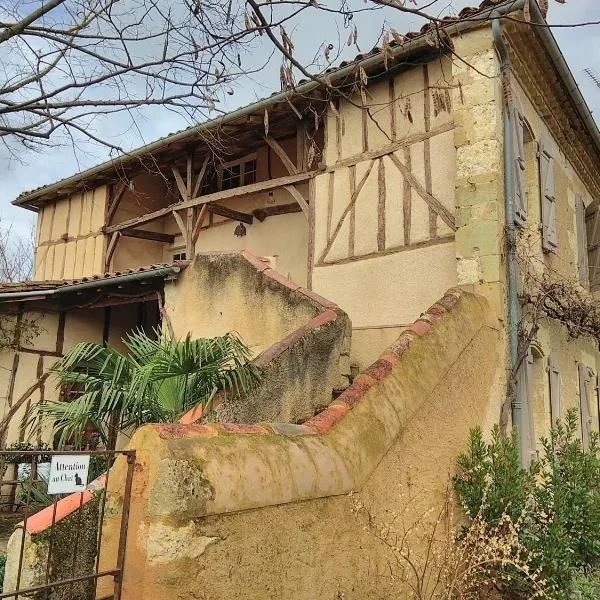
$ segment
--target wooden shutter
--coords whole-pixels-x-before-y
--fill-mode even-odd
[[[549,144],[541,142],[539,152],[540,187],[542,225],[542,245],[544,250],[549,251],[556,252],[558,245],[556,205],[555,180],[554,175],[554,160],[551,154]]]
[[[517,108],[513,108],[511,116],[513,139],[513,143],[515,158],[514,180],[513,184],[515,189],[515,223],[519,226],[524,226],[527,221],[527,201],[525,181],[525,167],[524,136],[524,121],[523,117]]]
[[[517,383],[517,392],[518,396],[517,400],[520,400],[522,413],[522,424],[523,428],[521,434],[523,441],[523,448],[527,465],[537,459],[536,440],[533,405],[532,384],[532,376],[533,356],[530,347],[519,369]]]
[[[591,291],[600,290],[600,202],[595,200],[585,209],[585,217],[587,241],[588,271],[589,283]]]
[[[578,365],[580,404],[581,426],[583,447],[586,451],[589,447],[592,428],[591,412],[590,408],[592,373],[591,369],[580,362]]]
[[[561,418],[561,383],[559,363],[556,353],[551,353],[549,360],[549,379],[550,401],[551,423],[553,425],[555,424],[557,419]]]
[[[588,283],[587,241],[586,240],[585,211],[585,207],[582,196],[578,194],[576,196],[576,224],[577,246],[577,262],[579,282],[582,286],[587,287]]]

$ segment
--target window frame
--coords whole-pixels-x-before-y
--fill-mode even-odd
[[[226,191],[249,185],[257,182],[258,166],[257,153],[253,152],[246,155],[235,160],[224,162],[218,167],[217,178],[217,191]],[[239,180],[238,184],[226,188],[223,186],[224,174],[226,170],[239,165]],[[246,177],[247,173],[252,173],[253,177],[252,181],[246,183]],[[246,167],[248,163],[254,163],[254,169],[246,171]]]

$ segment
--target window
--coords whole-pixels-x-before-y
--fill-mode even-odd
[[[578,363],[578,370],[579,387],[580,405],[581,429],[582,441],[584,450],[589,449],[591,439],[592,427],[592,416],[590,404],[592,396],[592,386],[595,381],[595,377],[592,370],[582,363]]]
[[[256,182],[257,178],[257,162],[256,155],[249,155],[241,159],[224,164],[221,173],[219,190],[226,190],[233,189],[244,185],[248,185]]]
[[[521,421],[523,428],[521,434],[523,438],[524,456],[527,465],[537,459],[536,437],[535,428],[534,399],[532,387],[534,376],[533,370],[534,362],[534,356],[531,345],[527,351],[527,353],[520,366],[517,375],[517,396],[521,403],[522,416]]]
[[[186,259],[186,253],[185,251],[181,251],[173,254],[173,261],[185,261]]]
[[[554,160],[549,142],[541,141],[539,149],[540,191],[541,205],[542,231],[542,246],[544,251],[549,252],[557,252],[558,248],[557,220],[556,205],[556,198],[554,172]]]
[[[513,108],[511,115],[513,139],[513,144],[515,159],[514,179],[513,183],[514,189],[514,196],[515,224],[521,227],[525,226],[527,219],[527,201],[525,179],[525,169],[526,165],[524,141],[525,131],[526,131],[524,118],[517,108]]]
[[[585,222],[587,249],[588,269],[588,283],[592,292],[600,289],[600,204],[598,200],[594,200],[585,208]]]
[[[577,193],[575,200],[576,224],[577,246],[577,265],[579,282],[583,287],[588,287],[588,248],[586,230],[586,208],[582,196]]]

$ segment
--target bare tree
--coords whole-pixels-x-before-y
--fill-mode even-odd
[[[120,152],[124,150],[118,140],[98,133],[94,127],[100,117],[126,112],[134,126],[137,115],[150,113],[157,106],[184,116],[190,122],[198,122],[219,111],[220,101],[228,94],[233,94],[236,81],[261,69],[273,53],[281,55],[281,86],[292,89],[298,77],[318,78],[343,51],[345,46],[358,46],[360,12],[381,11],[381,35],[371,43],[382,43],[384,50],[392,44],[403,44],[406,39],[387,25],[386,18],[392,12],[408,14],[430,24],[434,35],[454,6],[446,0],[367,0],[363,3],[339,0],[327,3],[316,0],[82,0],[4,0],[0,7],[0,139],[17,156],[20,142],[27,147],[86,139]],[[305,61],[298,57],[310,55],[295,49],[292,33],[302,19],[315,18],[318,11],[338,20],[338,30],[347,32],[335,43],[330,40],[312,40],[314,61]],[[540,3],[546,9],[547,0]]]
[[[33,262],[35,243],[33,226],[31,226],[27,234],[20,234],[14,228],[13,223],[4,224],[0,219],[0,283],[21,282],[30,279],[33,273]]]

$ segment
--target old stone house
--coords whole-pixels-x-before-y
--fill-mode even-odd
[[[57,397],[58,391],[43,377],[54,360],[80,339],[118,345],[127,329],[164,323],[177,336],[210,336],[234,329],[247,341],[268,373],[263,388],[242,404],[220,407],[222,426],[194,425],[199,415],[189,414],[179,426],[146,426],[131,440],[148,475],[136,489],[129,586],[149,598],[168,597],[169,582],[191,561],[204,561],[199,572],[211,573],[198,593],[195,579],[182,576],[176,581],[199,598],[224,597],[243,582],[252,598],[297,598],[332,597],[339,590],[353,598],[382,597],[388,582],[365,588],[364,572],[384,559],[352,517],[347,492],[358,489],[376,512],[393,511],[393,500],[411,487],[439,496],[471,426],[499,422],[519,427],[524,464],[535,455],[537,440],[570,406],[580,410],[583,443],[600,427],[597,388],[600,359],[597,341],[585,336],[572,339],[563,323],[543,317],[519,346],[520,325],[530,312],[521,302],[531,280],[558,277],[591,301],[599,284],[597,207],[600,196],[600,134],[548,27],[529,26],[521,11],[538,24],[545,22],[536,0],[486,1],[445,24],[437,38],[429,28],[407,35],[405,43],[357,57],[328,74],[338,93],[312,81],[160,140],[129,155],[20,196],[14,203],[38,213],[35,281],[0,288],[2,307],[20,320],[39,314],[43,334],[2,354],[5,414],[15,406],[9,441],[19,436],[20,416],[28,403]],[[172,480],[194,480],[206,496],[187,495]],[[190,539],[206,541],[198,555],[190,555]],[[512,372],[519,370],[515,397],[510,395]],[[244,557],[233,574],[230,567],[234,556]],[[375,553],[368,567],[365,548]]]

